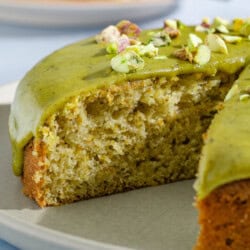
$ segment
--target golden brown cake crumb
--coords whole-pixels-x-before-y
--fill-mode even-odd
[[[82,93],[71,98],[62,109],[50,116],[40,128],[38,135],[26,149],[24,166],[24,193],[37,201],[40,206],[57,205],[88,198],[111,194],[142,187],[162,184],[180,180],[193,178],[196,172],[202,143],[202,135],[207,129],[217,109],[218,103],[222,101],[235,76],[219,73],[215,76],[208,77],[204,74],[187,75],[171,78],[157,78],[127,82],[96,90],[94,93]]]

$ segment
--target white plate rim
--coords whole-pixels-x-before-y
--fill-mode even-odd
[[[28,223],[17,219],[1,211],[0,212],[0,234],[3,238],[5,240],[14,245],[19,246],[24,245],[22,246],[28,247],[33,242],[28,242],[24,243],[26,237],[34,239],[34,241],[45,242],[52,246],[57,247],[61,249],[77,249],[100,250],[107,249],[114,250],[112,249],[122,250],[129,249],[124,247],[116,246],[106,243],[99,242],[92,240],[79,237],[61,232],[51,229],[35,224]],[[10,238],[3,233],[6,229],[13,233]],[[15,234],[19,237],[13,237],[13,234]],[[60,241],[57,240],[60,239]]]

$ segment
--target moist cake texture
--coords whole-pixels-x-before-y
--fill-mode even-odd
[[[157,185],[179,180],[193,178],[196,173],[202,141],[202,135],[207,129],[213,116],[217,111],[217,105],[222,101],[234,78],[221,73],[213,77],[206,77],[201,73],[195,75],[183,76],[168,79],[164,78],[156,79],[139,80],[124,84],[111,86],[107,89],[101,89],[92,94],[83,94],[71,98],[64,107],[48,118],[43,126],[39,127],[38,136],[33,140],[32,153],[35,157],[45,156],[37,163],[39,167],[33,177],[36,184],[41,183],[39,189],[32,195],[41,206],[58,204],[77,200],[81,198],[93,197],[136,188],[140,187]],[[29,172],[24,171],[24,184],[31,182]],[[26,194],[30,195],[30,185],[24,185]]]

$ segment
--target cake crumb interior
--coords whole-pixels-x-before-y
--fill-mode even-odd
[[[45,200],[45,205],[54,205],[71,202],[76,200],[110,194],[147,186],[152,186],[180,180],[194,178],[197,169],[202,142],[202,134],[206,131],[220,104],[235,79],[237,75],[229,75],[220,72],[213,76],[207,76],[203,73],[177,76],[170,78],[154,78],[122,83],[72,97],[58,112],[49,117],[44,125],[39,128],[39,134],[33,141],[33,153],[35,158],[42,153],[36,150],[38,144],[42,144],[45,148],[45,157],[39,162],[41,166],[32,179],[40,186],[40,190]]]

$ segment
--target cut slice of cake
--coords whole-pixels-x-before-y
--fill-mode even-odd
[[[213,242],[212,248],[216,250],[223,249],[250,249],[250,152],[250,142],[249,138],[250,134],[250,66],[248,65],[243,71],[227,96],[223,109],[215,117],[205,137],[205,145],[202,151],[198,178],[195,185],[197,192],[197,206],[199,210],[199,219],[201,226],[201,230],[196,249],[212,249],[208,246]]]

